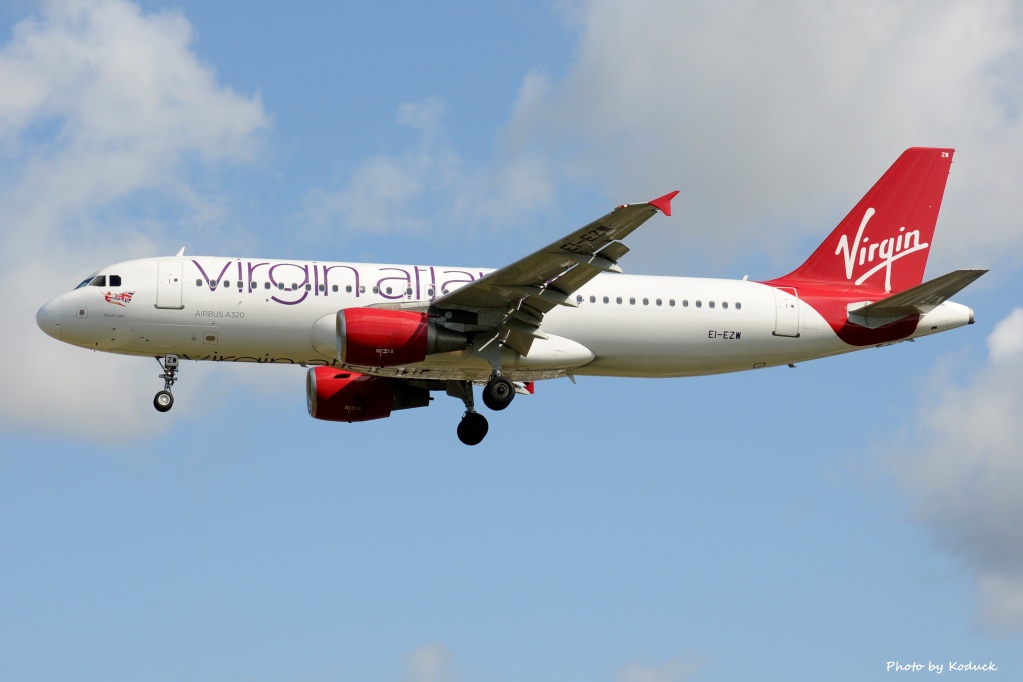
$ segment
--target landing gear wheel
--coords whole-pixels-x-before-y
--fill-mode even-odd
[[[171,388],[177,379],[176,375],[179,367],[179,359],[177,355],[172,354],[168,354],[162,359],[158,357],[156,359],[163,371],[159,378],[164,379],[165,385],[163,390],[157,393],[154,399],[154,406],[156,410],[162,413],[170,410],[173,405],[174,399],[171,393]]]
[[[157,411],[162,412],[166,412],[170,410],[173,405],[174,399],[172,394],[168,391],[164,390],[157,393],[154,399],[154,406]]]
[[[470,445],[476,445],[480,443],[488,433],[489,426],[485,417],[481,414],[474,412],[466,414],[460,422],[457,428],[457,434],[459,439],[463,444]]]
[[[515,395],[515,388],[511,381],[504,377],[500,376],[493,376],[484,387],[482,393],[483,402],[489,409],[497,411],[505,409],[511,402]]]

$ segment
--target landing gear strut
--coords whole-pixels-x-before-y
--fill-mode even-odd
[[[497,411],[505,409],[512,401],[515,396],[515,387],[511,381],[495,372],[483,389],[482,394],[483,402],[489,409]]]
[[[489,427],[487,420],[483,415],[475,411],[472,389],[472,383],[467,381],[449,381],[447,387],[447,393],[462,400],[466,407],[466,411],[457,428],[457,436],[462,443],[468,445],[478,445],[487,434]]]
[[[169,354],[162,359],[156,358],[161,367],[165,372],[158,377],[165,380],[164,389],[158,392],[154,398],[154,406],[157,411],[162,412],[167,412],[173,406],[174,400],[171,389],[176,380],[176,374],[178,370],[179,359],[177,355]]]

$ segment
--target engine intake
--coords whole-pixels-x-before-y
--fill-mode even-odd
[[[393,410],[427,407],[431,399],[428,390],[412,386],[406,382],[386,377],[373,377],[335,368],[321,366],[312,368],[307,372],[307,407],[311,417],[322,420],[346,422],[358,422],[389,417]]]
[[[337,344],[337,357],[343,364],[382,367],[411,364],[423,361],[427,355],[463,350],[469,342],[464,335],[442,327],[426,313],[372,308],[349,308],[338,311],[336,324]]]

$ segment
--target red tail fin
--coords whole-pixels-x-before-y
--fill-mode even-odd
[[[802,266],[778,281],[792,282],[838,282],[854,286],[896,292],[905,290],[922,283],[930,246],[954,151],[950,149],[928,148],[912,148],[905,151]]]

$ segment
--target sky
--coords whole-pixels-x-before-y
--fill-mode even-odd
[[[0,375],[0,678],[15,680],[190,680],[444,682],[541,680],[631,682],[890,678],[889,665],[963,663],[996,664],[985,679],[1023,676],[1023,308],[1023,198],[1023,9],[1011,0],[734,3],[648,1],[302,3],[120,0],[12,0],[0,6],[0,284],[8,293]],[[622,204],[681,190],[671,218],[657,217],[632,236],[622,265],[628,273],[770,279],[798,266],[906,147],[956,148],[927,275],[968,266],[992,270],[956,298],[975,309],[978,324],[926,339],[785,368],[697,379],[549,381],[496,415],[484,444],[467,449],[455,437],[461,402],[441,396],[429,407],[362,424],[319,423],[306,414],[302,368],[184,365],[167,415],[151,408],[160,370],[152,360],[91,353],[50,340],[35,326],[35,310],[105,264],[172,253],[500,267]]]

